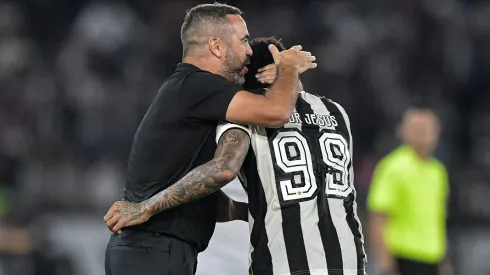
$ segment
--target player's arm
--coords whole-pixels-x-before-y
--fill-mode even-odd
[[[240,91],[234,96],[229,105],[226,112],[226,120],[242,124],[259,125],[269,127],[276,127],[284,125],[289,119],[296,102],[299,83],[299,75],[308,69],[315,68],[316,64],[311,62],[315,61],[315,57],[311,56],[306,52],[302,52],[298,55],[299,46],[279,53],[274,45],[269,47],[275,62],[278,66],[277,71],[277,77],[272,85],[264,95],[253,94],[245,91]]]
[[[383,275],[389,275],[396,274],[396,265],[395,260],[385,245],[383,236],[386,226],[388,219],[388,214],[381,212],[371,212],[369,215],[369,235],[370,243],[373,247],[377,262],[380,269]]]
[[[228,81],[224,78],[208,72],[200,71],[192,73],[187,77],[179,96],[183,103],[187,104],[186,119],[192,123],[204,121],[221,121],[225,120],[244,125],[257,125],[269,127],[281,126],[288,121],[297,99],[298,87],[298,74],[316,66],[310,53],[300,52],[295,48],[279,53],[274,46],[275,52],[275,58],[278,68],[277,78],[274,83],[265,94],[259,95],[245,91]]]
[[[171,186],[148,199],[140,203],[121,201],[115,202],[103,219],[112,232],[117,232],[124,227],[140,224],[146,221],[152,216],[161,212],[175,207],[207,196],[219,190],[228,183],[235,179],[242,165],[249,148],[250,140],[249,134],[242,129],[236,128],[228,130],[222,134],[217,147],[214,158],[208,162],[195,168],[181,179]]]

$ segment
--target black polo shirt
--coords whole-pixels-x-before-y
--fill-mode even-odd
[[[190,64],[181,63],[177,65],[176,72],[164,82],[142,121],[135,135],[128,162],[126,186],[124,193],[124,199],[128,201],[139,202],[147,199],[176,182],[194,168],[212,159],[216,149],[215,134],[218,121],[225,119],[227,108],[235,94],[241,89],[237,86],[232,84],[222,77],[200,69]],[[166,211],[154,216],[147,222],[131,229],[162,233],[182,240],[192,244],[201,252],[206,248],[215,228],[217,204],[216,196],[211,195],[203,199]]]

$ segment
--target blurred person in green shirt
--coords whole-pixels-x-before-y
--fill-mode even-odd
[[[427,275],[452,274],[451,270],[445,260],[446,252],[446,207],[449,190],[447,173],[444,165],[432,155],[439,138],[439,121],[435,113],[428,108],[411,108],[405,112],[399,132],[403,144],[383,158],[376,166],[367,200],[369,214],[370,240],[382,275]]]

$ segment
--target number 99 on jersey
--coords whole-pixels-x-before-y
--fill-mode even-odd
[[[277,166],[283,174],[280,180],[278,178],[278,192],[284,202],[289,203],[313,199],[318,189],[318,180],[325,180],[325,194],[329,197],[344,198],[352,192],[350,170],[351,160],[348,143],[341,134],[330,131],[323,131],[313,140],[309,141],[305,135],[296,129],[291,129],[287,131],[281,131],[271,141],[272,149],[275,161]],[[320,155],[320,159],[314,159],[313,154],[317,156]],[[314,163],[315,160],[322,163]]]

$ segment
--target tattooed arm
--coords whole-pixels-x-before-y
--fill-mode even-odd
[[[140,224],[146,221],[152,216],[158,213],[172,208],[207,196],[217,191],[236,177],[241,166],[248,151],[250,142],[250,138],[244,130],[233,128],[226,131],[221,137],[213,159],[206,163],[195,168],[181,179],[171,186],[148,199],[140,203],[121,201],[115,202],[103,219],[112,232],[117,232],[124,227]]]

